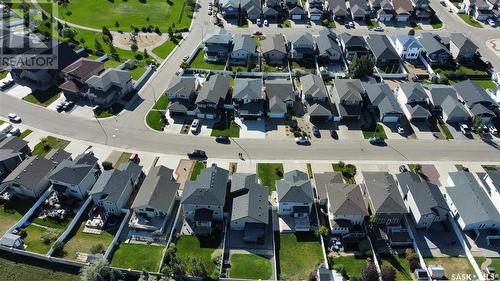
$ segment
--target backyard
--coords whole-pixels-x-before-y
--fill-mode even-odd
[[[41,254],[47,254],[55,240],[61,235],[64,229],[55,229],[42,227],[37,225],[32,224],[23,230],[27,231],[26,232],[26,236],[23,240],[24,244],[27,246],[26,251],[33,252]],[[54,236],[48,243],[43,240],[41,236],[47,235],[48,232],[53,232]]]
[[[67,146],[69,145],[70,141],[65,140],[61,139],[51,136],[47,136],[47,137],[41,139],[41,140],[34,148],[31,155],[35,155],[44,156],[53,149],[63,149]]]
[[[264,257],[253,254],[232,254],[230,258],[230,262],[231,266],[229,274],[229,278],[255,279],[266,280],[271,279],[272,271],[272,264],[269,258]]]
[[[380,254],[377,258],[379,261],[381,267],[386,266],[392,266],[396,271],[396,280],[412,280],[412,274],[411,274],[408,260],[406,259],[404,255],[400,256],[399,256],[395,254]]]
[[[209,274],[213,272],[216,268],[215,264],[212,260],[212,254],[219,248],[221,241],[221,236],[213,237],[200,237],[188,235],[181,235],[176,242],[177,251],[177,255],[185,268],[187,272],[192,272],[191,263],[189,262],[191,258],[195,257],[200,258],[203,263],[206,270]]]
[[[444,267],[445,275],[446,279],[451,279],[452,274],[474,274],[474,270],[466,257],[447,257],[437,258],[431,257],[433,258],[424,258],[426,265],[438,264]]]
[[[145,270],[155,272],[159,269],[160,264],[163,254],[164,247],[149,245],[139,244],[121,243],[116,249],[112,257],[111,266],[128,269]]]
[[[284,280],[307,280],[310,273],[314,271],[317,265],[323,261],[323,255],[321,245],[318,238],[312,233],[298,233],[296,234],[280,234],[277,242],[276,240],[276,246],[279,253],[279,262],[280,274],[279,279]]]
[[[351,278],[353,277],[360,278],[362,269],[366,266],[367,262],[365,257],[360,257],[352,255],[350,256],[341,256],[335,257],[330,259],[333,264],[330,265],[334,268],[340,267],[344,268],[348,277]]]
[[[196,180],[196,179],[201,172],[206,166],[205,162],[197,161],[196,162],[193,168],[190,178],[191,181]]]
[[[316,70],[316,66],[314,62],[304,61],[292,61],[291,65],[292,71],[307,74],[315,73]]]
[[[500,272],[500,258],[488,258],[490,260],[489,267],[490,267],[494,268],[496,273]],[[475,256],[474,258],[479,267],[483,269],[482,264],[487,261],[487,258]]]
[[[207,62],[204,60],[204,56],[205,52],[201,49],[200,49],[192,60],[189,66],[190,68],[201,69],[222,70],[224,70],[225,66],[226,65],[221,63],[219,64]]]
[[[2,258],[0,258],[0,280],[18,281],[33,280],[36,275],[36,281],[51,281],[55,280],[60,281],[76,281],[80,280],[79,276],[72,274],[60,271],[55,271],[45,267],[26,264],[25,261],[21,263],[16,262]]]
[[[269,188],[269,193],[277,189],[276,188],[275,181],[283,178],[283,164],[279,163],[258,163],[257,166],[257,174],[260,180],[261,184]]]
[[[31,103],[41,105],[45,107],[46,107],[52,103],[59,98],[61,92],[58,87],[52,87],[48,89],[43,91],[39,90],[35,90],[30,94],[24,97],[23,100],[24,100]]]
[[[34,202],[33,200],[23,200],[16,198],[12,198],[9,202],[0,204],[0,235],[2,235],[13,225],[19,221],[22,217],[30,208]]]

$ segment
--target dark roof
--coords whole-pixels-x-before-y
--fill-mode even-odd
[[[244,218],[250,218],[261,223],[268,224],[269,220],[268,195],[268,189],[257,183],[257,177],[253,174],[233,174],[232,177],[231,190],[235,189],[240,191],[237,196],[233,198],[231,217],[231,221],[233,221]]]
[[[423,48],[426,52],[428,55],[438,52],[445,52],[449,54],[450,54],[449,50],[440,42],[435,38],[433,34],[425,32],[426,33],[421,33],[420,37],[418,39]]]
[[[207,34],[203,40],[204,44],[215,44],[228,45],[231,41],[231,36],[225,29],[221,28],[217,28],[214,33],[211,33]]]
[[[234,80],[233,99],[238,100],[249,99],[254,100],[263,99],[262,88],[262,79],[246,79],[238,78]]]
[[[372,52],[377,60],[379,59],[396,60],[400,60],[400,57],[389,40],[385,35],[375,34],[371,34],[367,37],[366,41]]]
[[[276,79],[274,80],[266,80],[265,85],[265,89],[268,101],[269,107],[269,111],[275,113],[286,113],[286,106],[285,101],[290,100],[295,100],[295,94],[292,85],[290,81],[285,79]]]
[[[316,186],[317,197],[321,200],[325,200],[327,199],[327,195],[326,186],[327,185],[331,183],[343,183],[343,178],[341,173],[337,172],[325,172],[323,173],[316,173],[314,174],[314,178]]]
[[[392,113],[398,113],[402,114],[403,112],[394,94],[387,84],[383,83],[382,84],[370,83],[363,83],[363,86],[366,92],[366,94],[370,102],[374,106],[376,106],[381,114]]]
[[[192,77],[173,76],[170,82],[166,91],[164,92],[168,95],[170,94],[179,95],[190,96],[191,93],[195,91],[196,85],[196,78]]]
[[[395,175],[398,183],[401,188],[402,194],[406,195],[408,191],[408,185],[409,185],[416,182],[420,182],[421,180],[418,174],[414,173],[416,172],[407,171],[407,172],[400,173]]]
[[[24,160],[21,164],[20,164],[4,179],[3,183],[10,182],[16,183],[27,188],[32,190],[37,193],[43,191],[43,189],[47,187],[39,184],[46,179],[48,175],[58,164],[41,156],[32,156]]]
[[[486,172],[487,176],[491,179],[492,183],[499,193],[500,191],[500,171],[495,171],[487,170]]]
[[[19,151],[26,147],[28,144],[26,141],[20,138],[15,136],[11,136],[4,139],[0,142],[0,149],[6,149],[15,151]]]
[[[368,49],[367,43],[363,37],[358,35],[354,35],[347,33],[344,32],[339,35],[339,38],[345,43],[343,43],[346,48],[355,47],[359,47],[363,48]]]
[[[320,56],[325,55],[330,55],[333,53],[338,52],[336,53],[341,53],[341,51],[340,47],[337,42],[336,35],[336,34],[331,31],[327,29],[324,29],[319,32],[319,36],[316,38],[316,42],[318,49],[319,54]]]
[[[360,80],[358,79],[334,79],[333,82],[336,95],[333,95],[336,102],[343,101],[341,100],[360,102],[362,101],[362,94],[364,90]]]
[[[498,107],[497,103],[491,97],[482,87],[475,83],[469,80],[465,80],[460,82],[453,85],[457,93],[466,104],[471,109],[475,103],[481,103],[489,107]]]
[[[335,183],[330,184],[326,185],[326,189],[329,203],[331,208],[330,210],[334,216],[349,216],[353,215],[367,216],[369,215],[360,186],[355,184]]]
[[[104,69],[104,65],[102,62],[86,59],[88,58],[81,58],[76,61],[62,70],[63,73],[73,76],[82,81],[89,79],[94,73],[100,69]]]
[[[366,15],[366,12],[368,8],[368,4],[366,0],[351,0],[349,1],[350,5],[350,9],[352,14],[355,15]]]
[[[314,39],[311,33],[303,32],[304,33],[293,34],[289,35],[287,39],[293,45],[297,44],[302,46],[307,45],[311,47],[312,48],[314,48]]]
[[[196,103],[205,102],[213,103],[218,104],[221,100],[225,100],[228,94],[230,85],[229,85],[231,78],[227,76],[219,75],[212,75],[209,79],[203,86],[198,95],[196,99]]]
[[[447,96],[440,106],[441,106],[442,111],[448,118],[453,117],[465,119],[466,118],[471,117],[470,113],[467,110],[463,104],[459,102],[457,98],[452,96]],[[483,105],[479,104],[477,104],[481,107]],[[490,113],[492,111],[486,110]],[[477,107],[476,105],[473,109]]]
[[[96,198],[97,200],[101,200],[105,199],[109,201],[116,202],[124,195],[125,188],[130,181],[136,181],[142,173],[142,166],[139,165],[132,161],[128,161],[125,163],[121,164],[118,168],[105,171],[103,171],[91,190],[89,194],[100,194],[100,197]]]
[[[256,42],[252,39],[250,35],[244,35],[238,34],[234,36],[233,41],[233,52],[236,51],[243,50],[249,53],[254,54],[256,53]]]
[[[196,180],[186,182],[181,200],[182,204],[201,205],[211,205],[224,206],[225,202],[227,185],[229,172],[226,170],[216,166],[213,166],[202,170]]]
[[[92,170],[95,166],[98,160],[92,153],[88,152],[78,155],[74,160],[68,159],[64,160],[53,170],[49,176],[49,180],[53,181],[62,182],[67,184],[76,185],[80,184],[83,180]]]
[[[428,85],[425,87],[429,90],[430,94],[431,101],[434,106],[440,106],[448,96],[450,96],[455,99],[458,99],[457,93],[453,87],[448,85],[430,84],[432,85]]]
[[[45,158],[49,159],[50,160],[59,164],[60,163],[64,160],[71,159],[71,153],[68,152],[62,149],[52,149],[46,154]]]
[[[450,40],[459,50],[466,49],[478,49],[478,46],[472,42],[469,38],[465,37],[462,33],[451,33],[450,36]]]
[[[423,101],[427,99],[428,99],[428,95],[427,95],[425,90],[421,84],[419,83],[411,82],[407,82],[409,83],[401,83],[399,86],[401,89],[403,93],[407,98],[408,102],[415,101]]]
[[[403,214],[408,213],[394,178],[389,173],[385,172],[362,172],[364,182],[372,207],[372,211],[378,214]]]
[[[275,50],[284,54],[288,53],[287,52],[285,44],[285,40],[282,34],[273,34],[275,35],[268,36],[263,40],[261,42],[261,49],[262,53],[266,53],[270,51]]]
[[[314,98],[326,98],[329,96],[326,90],[323,80],[320,76],[312,74],[310,74],[300,77],[300,83],[302,88],[303,94],[306,97],[310,96]]]
[[[301,171],[297,170],[293,170],[284,174],[284,178],[282,180],[276,181],[276,188],[278,195],[278,201],[281,202],[304,203],[313,203],[314,199],[310,180],[309,179],[307,174]]]
[[[449,208],[438,186],[431,183],[426,182],[422,181],[416,173],[412,172],[404,172],[396,175],[397,180],[404,194],[410,193],[412,196],[420,213],[422,216],[427,214],[439,212],[439,209],[445,212],[449,211]]]
[[[346,5],[346,1],[342,0],[327,0],[328,2],[328,10],[332,11],[333,15],[336,17],[345,17],[349,16],[349,13]]]
[[[163,166],[154,166],[149,172],[142,184],[137,194],[131,207],[133,209],[145,206],[166,213],[171,207],[177,195],[177,191],[180,184],[176,182],[173,176],[173,170]]]

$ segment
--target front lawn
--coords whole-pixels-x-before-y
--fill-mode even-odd
[[[152,245],[136,244],[130,244],[121,243],[117,248],[113,254],[111,262],[111,266],[123,268],[127,269],[129,268],[137,270],[145,270],[153,272],[157,272],[158,271],[163,254],[164,247],[156,246]]]
[[[384,129],[382,125],[377,123],[376,126],[371,126],[371,128],[367,129],[362,131],[363,135],[364,138],[367,139],[371,137],[381,137],[385,139],[387,139],[387,136]]]
[[[118,168],[120,165],[129,161],[130,157],[132,154],[128,152],[122,152],[120,156],[116,162],[113,166],[114,168]]]
[[[279,180],[283,178],[283,164],[279,163],[258,163],[257,166],[257,174],[259,178],[262,185],[268,187],[269,189],[269,193],[277,189],[276,188],[275,181]]]
[[[196,179],[201,172],[206,166],[204,162],[198,161],[196,161],[195,165],[191,174],[190,179],[191,181],[196,180]]]
[[[165,118],[165,114],[162,112],[154,110],[152,110],[147,114],[146,118],[146,122],[149,127],[157,131],[163,131],[164,125],[163,119]]]
[[[266,280],[271,279],[272,273],[272,264],[269,258],[264,257],[252,254],[232,254],[230,258],[230,262],[231,266],[229,273],[229,277],[232,278],[253,279]]]
[[[41,105],[45,107],[46,107],[52,103],[59,98],[61,91],[59,88],[55,86],[43,91],[39,90],[36,90],[32,92],[32,93],[24,97],[23,100],[24,100],[31,103]]]
[[[44,156],[53,149],[63,149],[68,145],[69,145],[70,141],[65,140],[61,139],[51,136],[47,136],[47,137],[41,139],[41,140],[34,148],[31,155],[35,155]]]
[[[266,63],[265,59],[262,59],[261,62],[261,68],[262,72],[288,72],[288,67],[286,63],[286,61],[284,65],[285,66],[277,66],[271,65]]]
[[[35,265],[28,264],[21,260],[22,262],[17,262],[1,258],[0,257],[0,280],[17,281],[25,281],[29,280],[44,281],[76,281],[80,280],[79,276],[61,271],[55,271],[51,269],[45,267],[45,264]],[[54,266],[55,268],[58,266]]]
[[[22,132],[21,133],[19,136],[19,138],[23,139],[33,132],[32,130],[28,129],[27,129]]]
[[[453,274],[457,275],[460,274],[475,274],[474,270],[469,262],[467,257],[444,257],[436,258],[432,257],[430,258],[424,258],[425,262],[427,266],[434,264],[438,264],[444,267],[445,275],[445,279],[451,279]]]
[[[216,265],[212,260],[212,254],[219,248],[221,241],[221,237],[200,237],[188,235],[181,235],[178,239],[175,244],[177,248],[177,255],[183,265],[186,272],[191,273],[193,269],[190,260],[195,257],[201,259],[207,272],[210,274],[216,270],[217,270]]]
[[[412,280],[412,274],[411,274],[408,260],[406,259],[404,255],[401,256],[389,254],[381,254],[377,257],[378,259],[381,267],[386,266],[392,266],[396,271],[396,280]]]
[[[120,103],[113,103],[110,107],[106,108],[97,109],[95,113],[95,116],[98,118],[106,118],[118,115],[124,108],[124,105]]]
[[[192,60],[189,67],[191,68],[200,69],[220,70],[224,70],[225,66],[226,65],[221,63],[219,64],[207,62],[204,59],[204,54],[205,54],[204,50],[200,49]]]
[[[217,137],[218,136],[227,136],[233,138],[239,138],[240,130],[240,126],[234,122],[230,122],[229,127],[226,126],[226,122],[222,121],[217,123],[216,123],[212,129],[211,134],[211,136]]]
[[[447,139],[454,139],[453,135],[452,134],[447,126],[444,122],[437,122],[437,124],[440,129],[443,133]]]
[[[340,162],[332,164],[333,171],[341,173],[343,178],[344,182],[350,184],[356,184],[355,177],[357,171],[356,166],[355,166],[351,164],[346,164],[343,162]]]
[[[360,257],[352,255],[353,256],[341,256],[335,257],[330,259],[333,264],[330,265],[334,268],[338,267],[342,267],[345,269],[346,273],[349,278],[354,278],[352,277],[360,278],[361,276],[362,269],[366,266],[367,262],[365,257]]]
[[[167,40],[167,41],[152,50],[154,54],[163,59],[167,58],[168,56],[173,50],[176,46],[176,45],[173,41],[169,40]]]
[[[470,16],[466,14],[459,14],[461,13],[457,14],[464,22],[473,27],[480,28],[482,28],[482,25],[473,18]]]
[[[288,233],[286,234],[280,234],[276,246],[279,253],[279,262],[280,274],[279,279],[284,280],[307,280],[310,273],[314,271],[317,265],[323,262],[323,252],[318,238],[312,233],[295,233],[297,234]]]

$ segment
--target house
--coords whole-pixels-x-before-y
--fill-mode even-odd
[[[240,0],[240,13],[242,13],[242,18],[245,19],[245,18],[251,20],[249,21],[255,22],[261,16],[262,12],[261,1],[259,0]]]
[[[403,110],[408,120],[416,122],[420,121],[426,121],[432,115],[429,111],[429,98],[427,93],[420,83],[411,82],[407,83],[402,83],[396,88],[395,92],[398,100],[403,107]]]
[[[342,51],[337,41],[337,37],[335,33],[327,29],[324,29],[319,32],[319,36],[316,38],[316,42],[318,54],[318,60],[324,63],[336,62],[340,60],[342,55]]]
[[[229,85],[231,78],[227,76],[219,75],[212,75],[206,83],[203,86],[199,92],[195,101],[196,108],[195,111],[197,117],[199,118],[216,119],[224,108],[225,104],[229,103],[230,99],[230,85]]]
[[[133,84],[131,74],[129,71],[122,70],[113,68],[109,68],[98,75],[95,75],[89,78],[86,82],[88,89],[84,95],[94,104],[105,105],[109,105],[116,101],[121,99],[133,90]]]
[[[473,41],[466,37],[461,33],[450,33],[450,51],[454,59],[459,61],[470,60],[474,59],[478,50],[478,46],[472,42]]]
[[[45,192],[50,185],[48,178],[48,176],[53,169],[58,165],[58,163],[41,156],[30,156],[21,163],[4,179],[0,185],[0,190],[4,190],[13,195],[23,197],[38,198]]]
[[[243,241],[248,242],[262,242],[265,238],[270,216],[269,214],[268,189],[257,182],[257,176],[254,174],[248,174],[236,173],[232,175],[231,187],[232,201],[233,202],[232,207],[230,225],[231,230],[237,231],[241,231]]]
[[[430,33],[424,32],[418,38],[419,42],[422,46],[423,51],[422,53],[427,59],[431,64],[440,66],[441,65],[446,65],[452,61],[452,56],[450,52],[441,42],[437,37]]]
[[[366,0],[349,0],[351,16],[354,21],[360,21],[364,22],[366,17],[370,12],[370,9]]]
[[[302,95],[307,104],[308,114],[312,122],[325,122],[331,119],[332,116],[330,99],[322,78],[317,75],[310,74],[300,77],[300,83],[302,91]]]
[[[145,178],[131,206],[134,212],[129,224],[130,228],[152,231],[161,230],[164,226],[165,220],[175,213],[174,207],[177,196],[179,185],[173,177],[173,170],[161,165],[152,167]]]
[[[499,212],[484,190],[479,184],[471,172],[462,171],[448,173],[447,184],[445,198],[451,210],[451,213],[463,231],[476,231],[486,229],[496,230],[500,229],[500,216]]]
[[[417,9],[415,12],[415,17],[417,21],[430,21],[431,17],[431,13],[426,10],[422,9]]]
[[[232,51],[230,55],[230,60],[231,64],[236,65],[244,65],[246,66],[254,64],[257,57],[256,47],[256,42],[252,39],[250,35],[235,35],[233,39],[233,46]]]
[[[346,1],[342,0],[327,0],[327,8],[328,10],[331,14],[334,20],[336,20],[343,21],[349,19],[350,15],[350,13],[346,5]]]
[[[68,159],[63,160],[50,174],[48,178],[52,184],[54,190],[69,197],[75,197],[79,199],[84,199],[87,195],[94,184],[97,180],[101,172],[99,167],[98,160],[90,150],[77,156],[74,160]]]
[[[59,86],[66,98],[70,100],[76,100],[87,99],[87,96],[85,95],[87,87],[86,82],[88,79],[95,75],[99,75],[100,73],[104,72],[104,62],[96,61],[84,58],[81,58],[76,61],[62,70],[66,81]]]
[[[386,67],[395,65],[399,66],[401,62],[400,57],[387,37],[388,36],[375,34],[371,34],[367,37],[366,41],[376,61],[376,67]]]
[[[13,136],[3,139],[0,143],[0,182],[4,180],[8,175],[11,172],[24,160],[32,153],[29,147],[27,142],[20,138]]]
[[[314,201],[313,193],[310,180],[307,174],[298,170],[294,170],[284,174],[284,178],[276,182],[276,187],[278,199],[278,214],[281,218],[286,217],[291,218],[293,222],[293,231],[310,231],[310,215]]]
[[[290,17],[290,19],[294,21],[298,21],[305,20],[307,16],[307,14],[302,6],[298,5],[294,5],[293,7],[289,9],[288,13]]]
[[[194,102],[197,92],[199,88],[199,84],[197,78],[193,77],[173,76],[169,84],[167,89],[164,94],[169,97],[169,102],[168,109],[171,117],[178,116],[184,116],[189,113],[193,111],[195,107]]]
[[[289,42],[288,43],[290,47],[290,58],[294,60],[313,59],[316,52],[315,42],[313,37],[310,32],[305,33],[293,34],[289,35],[288,37]]]
[[[294,91],[292,85],[290,81],[285,79],[276,79],[272,80],[265,80],[265,91],[267,102],[267,116],[270,118],[284,118],[292,112],[297,103],[297,95]]]
[[[413,14],[414,10],[411,0],[392,0],[392,2],[394,9],[396,15],[395,16],[397,22],[407,22],[412,14]]]
[[[408,212],[404,203],[397,185],[392,175],[386,172],[361,172],[364,179],[364,192],[369,200],[369,206],[371,213],[377,217],[377,224],[382,225],[395,225],[400,224],[403,217]]]
[[[470,16],[474,17],[476,20],[481,21],[485,21],[489,18],[493,16],[493,5],[491,5],[485,0],[464,0],[464,8],[466,13]]]
[[[470,113],[467,109],[458,99],[457,94],[455,90],[452,86],[432,84],[427,87],[432,106],[432,111],[436,114],[441,117],[444,122],[451,123],[460,123],[469,121],[471,117]]]
[[[364,236],[364,229],[363,225],[365,220],[369,215],[360,186],[354,184],[336,183],[326,184],[327,199],[327,206],[328,218],[332,234],[339,234],[344,237],[355,237]]]
[[[416,9],[421,10],[425,10],[429,7],[430,1],[431,0],[411,0],[411,2],[413,6]]]
[[[498,109],[498,105],[486,91],[480,86],[476,84],[469,80],[465,80],[455,84],[453,86],[457,93],[460,101],[468,108],[471,113],[473,117],[481,119],[482,123],[487,124],[491,123],[496,116],[495,110],[496,112]]]
[[[399,122],[404,113],[392,91],[388,85],[384,83],[376,84],[378,83],[363,83],[363,86],[368,103],[368,110],[376,115],[374,116],[378,116],[378,121],[386,123],[394,123]]]
[[[227,58],[230,53],[231,43],[232,39],[230,34],[226,30],[222,28],[217,28],[214,33],[207,34],[203,40],[203,44],[204,58],[205,61],[214,62],[220,62],[225,63]]]
[[[118,168],[103,171],[96,182],[90,192],[91,197],[95,206],[101,211],[104,219],[106,219],[112,216],[117,216],[121,215],[130,197],[140,180],[143,174],[141,166],[131,160],[122,164]]]
[[[356,54],[359,58],[361,56],[365,56],[370,54],[370,50],[365,40],[362,36],[352,35],[347,33],[343,33],[339,35],[341,47],[343,52],[346,59],[351,60]]]
[[[334,79],[333,82],[334,86],[332,96],[332,100],[335,104],[338,113],[341,120],[359,120],[362,113],[362,106],[363,98],[362,96],[364,92],[360,79]]]
[[[234,106],[239,117],[244,120],[259,120],[263,117],[264,113],[264,108],[263,85],[262,79],[250,79],[236,78],[234,81],[233,94],[232,98]]]
[[[482,179],[483,179],[487,193],[493,203],[497,208],[497,209],[500,213],[500,171],[496,171],[486,170],[486,171]]]
[[[379,4],[379,8],[377,11],[377,20],[380,22],[390,22],[394,18],[395,14],[396,13],[393,5],[391,1],[387,0],[383,0],[381,1],[377,1]]]
[[[411,172],[406,172],[395,175],[400,189],[403,195],[403,199],[415,222],[417,228],[430,228],[434,222],[440,222],[445,221],[450,210],[438,186],[434,184],[427,182],[421,180],[418,174]]]
[[[276,34],[265,37],[267,38],[261,41],[261,49],[262,55],[268,64],[273,65],[277,65],[282,66],[286,64],[287,52],[286,46],[285,44],[285,40],[282,34]]]
[[[310,20],[313,21],[319,21],[323,18],[324,10],[323,12],[324,6],[323,7],[324,1],[320,0],[307,0],[306,5],[307,5],[308,15]]]
[[[283,9],[282,4],[280,0],[266,0],[262,9],[262,11],[264,18],[269,19],[276,19],[280,18],[281,14],[283,13]]]
[[[374,11],[381,9],[382,5],[382,1],[385,1],[383,0],[369,0],[368,3],[369,1],[369,6],[373,12]]]
[[[397,35],[399,36],[389,37],[389,38],[397,53],[402,59],[407,60],[417,60],[423,50],[422,46],[416,37],[407,35]]]
[[[196,180],[186,182],[182,196],[181,203],[185,220],[190,223],[191,227],[196,234],[210,234],[217,224],[223,220],[223,216],[227,190],[229,172],[216,166],[212,166],[201,171]]]
[[[227,19],[232,18],[238,18],[240,15],[240,7],[241,1],[239,0],[220,0],[218,3],[222,16]]]

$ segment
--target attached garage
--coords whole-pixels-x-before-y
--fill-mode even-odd
[[[385,123],[394,123],[399,122],[400,118],[400,115],[384,115],[383,117],[382,115],[381,121]]]
[[[302,19],[302,15],[292,15],[291,19],[292,17],[292,20],[301,20]]]
[[[276,113],[268,112],[268,117],[271,118],[284,118],[285,116],[285,114],[283,113]]]

